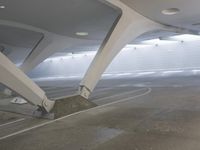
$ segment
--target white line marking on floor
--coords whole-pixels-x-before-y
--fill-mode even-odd
[[[176,73],[182,73],[184,71],[182,70],[176,70],[172,71],[164,71],[163,74],[167,74]]]
[[[109,88],[104,88],[98,89],[94,92],[100,92],[110,90],[114,88],[107,87]]]
[[[141,72],[136,74],[140,75],[145,75],[154,74],[156,72]]]
[[[21,134],[25,132],[27,132],[34,129],[45,126],[46,125],[53,123],[57,121],[59,121],[70,117],[73,116],[80,114],[84,112],[87,112],[91,110],[107,106],[123,102],[131,100],[139,97],[144,96],[150,93],[151,93],[152,89],[151,88],[147,88],[148,90],[149,91],[145,92],[142,94],[127,98],[117,101],[113,102],[103,105],[99,106],[89,109],[77,112],[63,117],[50,121],[40,124],[37,125],[32,127],[21,130],[10,134],[5,136],[0,137],[0,140],[3,140],[8,138],[14,136]]]
[[[26,118],[23,118],[10,122],[4,124],[0,124],[0,128],[1,127],[12,124],[22,121],[26,120],[24,119]]]
[[[133,93],[144,90],[145,89],[147,88],[142,88],[140,89],[139,89],[131,91],[125,92],[118,94],[106,97],[101,98],[96,100],[93,100],[93,102],[102,101],[102,100],[114,98],[120,96],[128,94]]]
[[[116,86],[117,87],[125,87],[132,86],[132,84],[123,84]]]
[[[116,101],[102,105],[95,107],[93,108],[98,108],[111,105],[114,104],[115,104],[127,101],[137,98],[143,96],[147,95],[147,94],[151,93],[152,89],[151,88],[147,88],[148,90],[148,91],[143,93],[143,94],[136,95],[132,97],[125,98],[118,101]]]

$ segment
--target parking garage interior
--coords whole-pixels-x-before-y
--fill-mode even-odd
[[[146,0],[42,0],[20,0],[16,1],[6,0],[0,0],[0,150],[114,150],[200,150],[200,114],[200,49],[200,21],[199,0],[176,0],[172,1]]]

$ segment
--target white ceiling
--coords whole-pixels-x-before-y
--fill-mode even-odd
[[[199,8],[200,4],[200,0],[120,0],[144,16],[149,18],[155,21],[165,24],[169,25],[176,26],[189,29],[196,30],[200,31],[200,10]],[[170,16],[164,15],[160,12],[163,10],[167,9],[169,8],[176,8],[180,9],[180,12],[178,14]],[[198,24],[199,22],[199,25],[192,25],[194,24]]]
[[[17,64],[22,63],[26,57],[32,50],[39,41],[43,38],[43,34],[36,32],[17,28],[8,26],[0,25],[0,46],[2,49],[2,51],[1,52],[5,54],[10,60]]]
[[[43,34],[36,32],[28,30],[16,28],[17,27],[12,27],[8,26],[0,25],[0,43],[4,43],[4,44],[18,47],[29,48],[33,48],[37,43],[41,38],[42,40]]]
[[[5,5],[6,9],[0,9],[0,21],[3,20],[29,25],[35,27],[60,35],[82,39],[97,40],[99,44],[101,43],[110,29],[113,23],[120,13],[116,10],[102,3],[97,0],[16,0],[18,1],[8,0],[4,1],[0,0],[0,4]],[[14,63],[18,63],[22,62],[25,58],[31,51],[42,37],[43,35],[34,31],[25,30],[25,29],[2,25],[0,25],[0,46],[5,48],[5,53]],[[90,35],[82,37],[75,34],[77,32],[88,32]],[[66,49],[66,51],[75,51],[80,50],[80,45],[78,45],[72,49]],[[82,50],[92,46],[88,44],[89,45],[82,45]]]
[[[58,34],[77,38],[75,32],[88,32],[89,36],[83,37],[89,39],[102,40],[105,36],[109,29],[112,25],[115,19],[119,14],[116,10],[102,3],[97,0],[6,0],[3,4],[7,7],[4,9],[0,9],[0,20],[7,20],[25,24],[29,25],[52,32]]]
[[[49,31],[58,34],[75,38],[83,38],[85,39],[103,41],[103,40],[120,13],[119,11],[106,5],[98,0],[3,0],[3,4],[7,7],[4,9],[0,9],[0,20],[7,20],[29,25]],[[200,23],[200,0],[121,0],[141,14],[153,20],[161,23],[200,31],[200,25],[192,25]],[[24,57],[23,53],[30,52],[42,35],[40,33],[2,26],[0,26],[0,44],[4,45],[6,49],[11,48],[14,53],[12,54],[12,60],[15,61],[15,55],[18,60],[15,62],[20,62],[19,55]],[[174,33],[159,31],[149,33],[145,34],[136,40],[139,41],[146,39],[155,38],[161,36],[169,36],[174,34]],[[180,8],[180,13],[173,16],[166,16],[161,13],[162,10],[168,8]],[[91,49],[97,45],[86,45],[78,45],[72,49],[66,49],[67,52],[77,51],[86,49],[93,50]],[[75,32],[88,32],[90,35],[83,37],[77,36]]]

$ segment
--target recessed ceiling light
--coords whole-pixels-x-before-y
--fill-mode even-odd
[[[76,32],[76,35],[81,36],[86,36],[90,33],[86,32]]]
[[[181,11],[177,8],[171,8],[163,10],[162,9],[162,14],[167,15],[175,15],[179,13]]]
[[[0,5],[0,9],[4,9],[6,7],[4,5]]]

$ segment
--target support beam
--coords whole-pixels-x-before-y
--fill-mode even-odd
[[[51,35],[45,34],[44,37],[38,45],[32,51],[27,57],[23,63],[20,67],[20,68],[24,73],[28,73],[30,71],[42,62],[47,58],[54,54],[55,53],[60,50],[64,50],[66,47],[67,40],[65,39],[59,38],[55,38]]]
[[[55,33],[50,32],[46,30],[42,29],[32,26],[16,22],[3,20],[0,19],[0,25],[9,26],[21,29],[28,30],[36,32],[43,34],[43,38],[40,41],[35,47],[20,67],[20,68],[23,72],[27,73],[30,71],[46,59],[57,52],[64,50],[68,48],[71,48],[75,46],[80,45],[93,44],[98,45],[102,42],[98,40],[93,40],[74,38],[66,36],[59,35]]]
[[[121,9],[122,11],[122,15],[106,43],[97,53],[89,68],[80,84],[79,90],[79,94],[87,99],[95,87],[101,76],[105,70],[115,57],[121,50],[125,45],[132,41],[143,33],[159,29],[163,29],[165,27],[164,26],[154,22],[150,20],[139,14],[129,7],[120,1],[118,0],[108,0],[106,1]]]
[[[24,98],[29,102],[32,104],[40,107],[47,112],[49,112],[53,107],[55,102],[53,101],[48,100],[43,90],[41,89],[19,69],[5,56],[1,53],[0,54],[0,82],[17,93]]]
[[[20,68],[23,72],[27,73],[30,71],[45,60],[47,58],[51,56],[57,52],[62,51],[68,48],[72,47],[76,45],[81,45],[89,43],[97,43],[98,41],[85,40],[66,37],[50,34],[45,34],[43,39],[41,41],[29,55],[24,62],[20,67]]]

